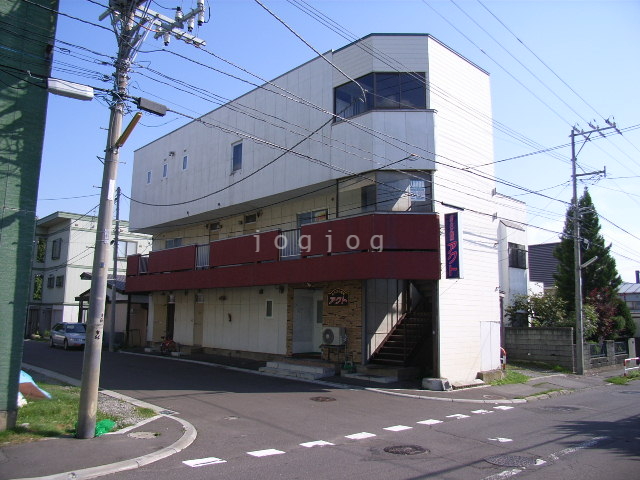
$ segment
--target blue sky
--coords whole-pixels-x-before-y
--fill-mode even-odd
[[[564,223],[566,204],[571,198],[569,147],[510,160],[505,160],[539,150],[568,144],[571,127],[577,123],[586,131],[590,120],[605,127],[605,119],[612,115],[624,134],[598,138],[586,144],[577,157],[581,172],[601,171],[606,166],[607,178],[583,179],[578,190],[588,186],[601,221],[603,235],[612,248],[623,281],[635,281],[635,270],[640,270],[640,86],[640,2],[628,0],[574,1],[408,0],[260,0],[320,53],[341,47],[369,33],[429,33],[490,73],[492,85],[495,157],[499,191],[528,203],[529,244],[556,241]],[[149,35],[137,57],[131,77],[131,95],[148,97],[186,115],[199,116],[219,106],[212,95],[231,100],[263,82],[245,72],[270,80],[317,55],[253,0],[208,0],[207,22],[194,33],[207,42],[204,52],[174,39],[168,47]],[[40,218],[56,211],[97,214],[104,152],[109,111],[104,98],[86,102],[50,95],[37,212]],[[108,20],[98,21],[108,1],[60,0],[60,12],[78,19],[59,16],[53,76],[109,90],[110,58],[116,55],[116,41]],[[121,151],[117,184],[129,196],[134,150],[187,122],[183,116],[171,113],[161,119],[146,113]],[[178,4],[188,11],[196,0],[163,0],[151,3],[151,8],[170,17]],[[178,80],[207,91],[198,98],[177,84]],[[246,69],[244,73],[213,57],[211,52]],[[121,217],[128,218],[129,200],[123,199]],[[317,10],[315,19],[300,9],[311,5]],[[209,69],[188,61],[184,57],[208,65]],[[215,71],[213,67],[245,81]]]

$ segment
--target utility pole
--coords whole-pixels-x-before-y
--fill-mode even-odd
[[[116,210],[115,225],[113,251],[113,278],[111,304],[109,343],[109,351],[114,353],[115,349],[114,347],[116,318],[117,300],[117,285],[118,263],[118,245],[119,239],[120,209],[120,195],[121,191],[120,187],[117,186],[115,200]]]
[[[178,9],[175,21],[144,8],[144,13],[139,13],[138,7],[148,2],[144,0],[109,0],[109,9],[100,16],[100,21],[110,15],[117,36],[118,52],[115,64],[115,87],[112,95],[110,120],[106,148],[93,265],[86,339],[82,374],[78,421],[76,436],[83,439],[95,437],[95,431],[101,359],[108,271],[108,260],[119,155],[119,151],[140,116],[136,115],[131,125],[121,134],[122,122],[127,98],[128,74],[135,55],[151,29],[144,24],[151,23],[157,32],[161,32],[166,46],[171,35],[197,46],[204,45],[204,41],[179,30],[186,20],[190,30],[194,27],[191,21],[197,17],[199,26],[204,22],[204,0],[198,0],[197,8],[185,15]]]
[[[574,259],[575,303],[576,325],[576,372],[579,376],[584,374],[584,333],[583,310],[582,283],[581,273],[583,266],[581,263],[580,215],[578,203],[577,186],[577,178],[580,176],[590,176],[604,174],[606,177],[606,167],[601,171],[578,174],[576,170],[577,168],[577,155],[575,145],[575,137],[580,136],[584,137],[584,141],[580,150],[582,149],[592,134],[597,132],[604,137],[603,131],[610,129],[614,129],[619,133],[621,133],[614,122],[606,121],[609,127],[599,127],[590,123],[592,130],[588,131],[581,130],[574,126],[571,131],[571,153],[573,196],[572,200],[573,212]],[[592,259],[587,262],[591,263]]]

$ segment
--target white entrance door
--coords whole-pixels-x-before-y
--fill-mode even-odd
[[[293,342],[292,349],[293,353],[315,353],[320,352],[320,346],[322,342],[322,318],[323,290],[309,289],[294,289],[293,314]]]

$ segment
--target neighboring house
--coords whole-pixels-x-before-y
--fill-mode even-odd
[[[560,245],[560,242],[529,245],[529,251],[530,271],[529,278],[531,282],[541,282],[544,286],[545,290],[551,289],[555,287],[555,281],[554,276],[557,270],[558,262],[557,258],[553,254],[554,250]]]
[[[128,295],[125,290],[126,280],[126,274],[117,275],[115,282],[112,274],[108,274],[106,303],[104,314],[105,321],[104,326],[104,340],[107,344],[110,340],[112,316],[111,309],[111,301],[114,285],[116,289],[116,308],[114,345],[145,346],[148,304],[148,295]],[[88,289],[74,299],[79,302],[79,308],[83,313],[83,318],[87,314],[91,290]],[[93,274],[85,272],[80,275],[83,280],[91,280]]]
[[[636,270],[636,283],[622,283],[618,291],[619,295],[626,303],[630,309],[632,317],[636,325],[636,337],[640,336],[640,272]]]
[[[452,382],[471,382],[479,372],[500,367],[500,291],[527,293],[525,205],[495,193],[489,74],[430,36],[415,34],[372,34],[340,49],[318,57],[136,151],[132,182],[131,231],[153,234],[153,252],[128,258],[127,293],[150,293],[147,341],[153,345],[168,335],[184,346],[201,347],[205,352],[265,358],[307,356],[339,363],[349,356],[355,363],[422,366],[424,375],[449,378]]]
[[[76,298],[90,287],[89,283],[82,279],[83,272],[91,271],[96,238],[97,217],[63,212],[56,212],[36,221],[30,300],[25,333],[46,332],[57,322],[86,322],[86,308],[80,309],[80,304]],[[149,252],[151,245],[151,237],[145,234],[129,233],[127,221],[120,221],[120,227],[118,249],[118,271],[124,274],[126,270],[126,259],[128,255]],[[113,273],[113,262],[109,266],[109,273]]]

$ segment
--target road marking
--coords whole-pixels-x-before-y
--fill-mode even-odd
[[[213,457],[206,457],[208,458],[194,459],[181,462],[186,465],[194,468],[199,467],[211,465],[215,464],[226,463],[226,461],[219,458]]]
[[[346,435],[345,438],[347,438],[357,440],[369,438],[371,437],[375,437],[377,435],[367,432],[361,432],[359,433],[350,435]]]
[[[443,422],[440,420],[432,419],[428,419],[426,420],[419,421],[416,423],[420,424],[429,425],[433,425],[438,424]]]
[[[495,412],[488,410],[481,409],[477,410],[471,411],[471,413],[476,414],[484,415],[485,414],[493,413]]]
[[[507,406],[501,405],[499,406],[495,406],[492,408],[499,410],[509,410],[515,408],[511,406]]]
[[[451,418],[460,419],[469,418],[469,416],[468,415],[460,414],[454,414],[452,415],[447,415],[446,418]]]
[[[281,454],[284,454],[285,452],[280,450],[272,449],[264,449],[266,450],[262,450],[249,452],[246,453],[249,455],[257,457],[262,457]]]
[[[585,441],[573,447],[566,448],[551,454],[547,457],[551,461],[557,461],[563,456],[571,454],[583,449],[591,447],[603,440],[610,438],[606,436],[602,436],[600,437],[594,437],[593,439]],[[483,480],[502,480],[518,474],[525,470],[527,468],[523,467],[504,471],[484,478]],[[547,465],[547,461],[540,459],[536,459],[535,466],[541,467]]]
[[[488,440],[493,441],[497,441],[501,443],[511,442],[514,440],[507,438],[498,437],[496,438],[488,438]]]
[[[385,427],[384,430],[397,432],[398,431],[402,431],[411,429],[414,427],[411,427],[403,425],[395,425],[397,426]]]
[[[299,445],[307,448],[310,448],[315,446],[319,446],[334,445],[334,444],[329,442],[320,440],[321,441],[314,441],[303,443]]]

